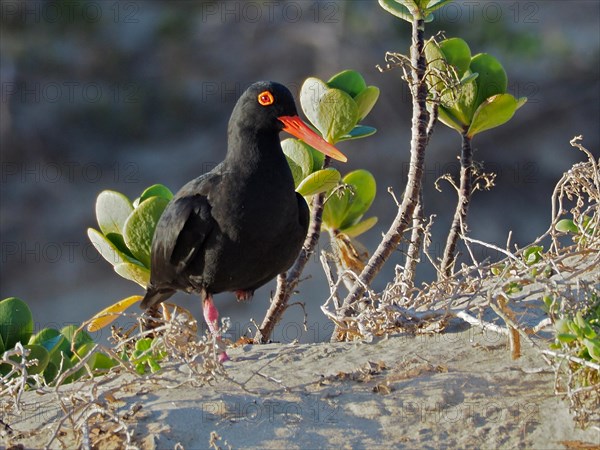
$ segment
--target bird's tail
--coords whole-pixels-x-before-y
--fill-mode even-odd
[[[146,293],[140,305],[141,309],[147,309],[164,301],[171,297],[176,291],[172,289],[164,288],[162,289],[156,288],[151,285],[148,285]]]

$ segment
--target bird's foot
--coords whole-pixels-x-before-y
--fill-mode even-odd
[[[252,299],[254,292],[253,290],[238,290],[234,292],[238,301],[248,301]]]

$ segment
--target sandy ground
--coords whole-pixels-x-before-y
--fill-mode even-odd
[[[456,319],[445,334],[425,336],[397,336],[371,343],[245,346],[230,350],[231,362],[226,363],[226,378],[202,387],[192,381],[183,366],[172,367],[158,377],[135,378],[126,374],[95,388],[98,396],[126,423],[132,435],[132,444],[144,448],[208,448],[212,431],[218,434],[215,444],[222,448],[408,448],[533,448],[537,449],[590,448],[600,445],[599,428],[576,429],[566,403],[553,395],[554,374],[533,347],[523,346],[523,357],[511,361],[505,337],[468,326]],[[3,421],[11,426],[12,433],[3,437],[5,446],[21,444],[26,448],[43,448],[49,441],[61,416],[55,395],[26,392],[21,416],[4,416]],[[107,432],[99,448],[123,448],[122,433],[117,437]],[[88,386],[66,385],[60,391],[63,398],[76,391],[83,397]],[[93,444],[102,434],[106,424],[83,431]],[[68,433],[60,437],[67,449],[79,444]],[[60,449],[60,441],[55,438],[50,447]]]

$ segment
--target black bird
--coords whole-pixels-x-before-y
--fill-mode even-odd
[[[296,107],[290,91],[280,83],[262,81],[251,85],[238,100],[231,115],[228,128],[228,145],[226,157],[216,168],[184,185],[167,206],[158,223],[154,234],[151,255],[151,277],[141,308],[149,308],[171,297],[177,290],[199,294],[203,301],[204,317],[212,334],[218,337],[218,313],[211,295],[232,290],[240,300],[250,299],[255,290],[289,268],[297,257],[307,232],[309,221],[309,209],[303,197],[295,191],[293,178],[279,140],[279,131],[285,131],[303,140],[326,155],[345,162],[346,157],[314,132],[298,117]],[[228,359],[226,353],[221,353],[221,361]]]

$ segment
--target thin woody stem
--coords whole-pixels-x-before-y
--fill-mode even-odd
[[[353,304],[364,294],[366,286],[370,285],[382,266],[396,249],[404,233],[412,223],[413,213],[418,203],[424,169],[425,150],[427,143],[427,127],[429,115],[426,108],[427,96],[427,89],[425,78],[427,64],[424,52],[424,19],[414,19],[412,26],[413,30],[411,52],[411,92],[413,100],[412,134],[410,164],[407,184],[401,205],[392,224],[367,264],[359,276],[359,280],[344,300],[340,313],[344,315],[349,315]],[[337,326],[331,339],[337,340]]]
[[[423,230],[422,228],[424,211],[422,189],[419,194],[419,201],[413,213],[412,222],[412,228],[409,245],[407,251],[406,263],[401,275],[401,280],[404,287],[403,295],[408,295],[410,291],[414,286],[414,282],[416,275],[416,269],[419,262],[423,239]],[[438,117],[438,103],[434,101],[429,117],[427,128],[427,144],[433,133]]]
[[[454,268],[456,257],[456,250],[460,236],[465,234],[468,209],[472,192],[473,178],[473,155],[471,143],[471,138],[463,131],[462,136],[460,183],[458,193],[458,202],[448,236],[442,260],[440,276],[451,276]]]

